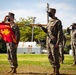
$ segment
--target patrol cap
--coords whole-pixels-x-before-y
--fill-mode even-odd
[[[54,12],[52,13],[56,13],[56,9],[53,8],[49,8],[47,12],[49,13]]]
[[[76,23],[72,23],[71,27],[72,25],[72,29],[76,29]]]
[[[14,19],[15,14],[11,12],[10,13],[9,11],[8,16],[12,16]]]
[[[76,23],[72,23],[72,25],[76,25]]]

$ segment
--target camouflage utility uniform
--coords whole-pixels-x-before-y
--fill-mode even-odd
[[[10,72],[13,73],[17,73],[16,68],[18,67],[17,58],[17,48],[20,38],[20,32],[18,27],[19,26],[15,24],[14,19],[15,14],[11,12],[9,12],[8,15],[6,15],[3,22],[5,23],[9,22],[10,24],[10,26],[15,36],[16,40],[17,43],[15,44],[14,42],[10,42],[6,43],[7,49],[8,59],[10,64],[11,70]]]
[[[71,47],[73,51],[74,61],[74,65],[76,65],[76,24],[74,24],[72,25],[71,34]]]
[[[56,68],[60,68],[59,59],[59,48],[57,48],[59,47],[55,48],[55,44],[58,43],[58,45],[62,38],[62,28],[61,21],[56,18],[57,19],[53,19],[50,21],[49,22],[47,26],[48,36],[48,41],[49,39],[48,43],[49,51],[48,49],[49,53],[49,56],[48,57],[50,61],[51,65],[52,63],[53,68],[58,67]]]
[[[17,60],[17,54],[16,56],[17,52],[17,47],[15,43],[12,42],[10,43],[5,44],[7,45],[7,47],[8,59],[10,63],[10,67],[13,68],[17,68],[18,65]],[[15,35],[17,42],[18,43],[20,39],[20,34],[18,26],[14,23],[11,25],[11,27]]]
[[[53,68],[55,68],[59,69],[60,68],[59,59],[60,54],[59,53],[59,47],[55,47],[56,43],[58,43],[59,44],[62,39],[63,35],[62,26],[61,21],[57,18],[53,19],[51,19],[47,25],[47,28],[42,27],[42,28],[44,31],[45,32],[46,32],[48,36],[47,39],[47,44],[46,42],[47,46],[48,54],[48,58],[50,62],[51,63]]]
[[[54,75],[59,75],[59,70],[60,66],[59,59],[60,55],[59,50],[59,45],[63,37],[62,23],[61,22],[56,16],[55,18],[56,9],[52,8],[48,8],[50,9],[47,11],[48,14],[51,18],[48,23],[46,28],[45,28],[41,26],[43,30],[47,35],[46,46],[47,44],[46,48],[47,46],[48,54],[48,58],[52,66],[54,71]]]

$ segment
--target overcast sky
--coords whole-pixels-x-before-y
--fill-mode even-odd
[[[4,17],[4,16],[8,14],[8,12],[12,12],[15,13],[15,17],[18,21],[20,17],[27,18],[27,16],[29,16],[36,17],[35,22],[35,23],[39,23],[44,24],[42,23],[46,24],[47,23],[46,8],[48,2],[51,8],[56,8],[57,11],[56,16],[57,17],[62,21],[63,28],[65,29],[70,25],[75,22],[76,24],[76,0],[0,0],[0,21],[2,21]]]

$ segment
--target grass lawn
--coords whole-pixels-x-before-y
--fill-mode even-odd
[[[52,67],[49,62],[47,56],[47,54],[19,54],[17,55],[18,57],[18,65],[19,65],[17,70],[17,74],[13,74],[15,75],[47,75],[48,73],[48,75],[52,73],[53,71]],[[62,75],[76,75],[76,66],[72,66],[73,62],[73,56],[69,55],[65,55],[64,64],[61,64],[60,73]],[[12,75],[12,74],[8,74],[6,73],[10,70],[10,66],[9,63],[7,59],[7,54],[0,54],[0,75]]]

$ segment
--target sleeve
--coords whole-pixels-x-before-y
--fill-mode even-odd
[[[19,43],[20,39],[20,33],[19,28],[16,24],[15,34],[17,42],[17,45]]]
[[[61,40],[62,42],[63,38],[63,32],[62,25],[61,21],[58,21],[57,26],[58,30],[57,39],[57,43],[55,44],[59,44]]]
[[[44,32],[47,33],[47,28],[41,27]]]

